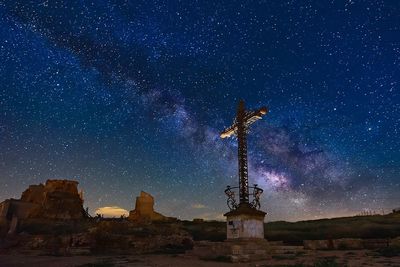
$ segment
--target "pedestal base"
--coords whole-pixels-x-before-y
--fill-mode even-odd
[[[227,240],[223,242],[212,242],[204,241],[196,242],[194,247],[192,251],[186,253],[189,255],[196,256],[201,259],[208,260],[221,260],[231,262],[244,262],[257,261],[262,260],[271,259],[271,248],[268,243],[266,239],[241,239]]]
[[[249,204],[241,204],[238,208],[227,213],[225,215],[227,218],[227,240],[236,239],[247,239],[249,238],[264,239],[264,218],[266,214],[265,212],[252,208]]]
[[[227,216],[227,240],[223,242],[210,242],[204,241],[195,243],[193,250],[189,254],[194,255],[202,259],[219,260],[234,262],[243,262],[263,260],[271,258],[271,249],[266,239],[264,239],[264,218],[266,213],[251,207],[248,203],[241,203],[238,208],[223,215]]]

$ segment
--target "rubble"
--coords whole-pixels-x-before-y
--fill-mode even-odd
[[[110,253],[125,254],[123,253],[138,254],[159,252],[166,253],[179,253],[184,251],[193,247],[193,241],[191,236],[176,223],[160,223],[148,224],[144,226],[139,226],[133,222],[129,221],[122,222],[104,221],[97,225],[96,229],[91,234],[92,241],[91,250],[95,253],[101,253],[105,252]]]
[[[223,259],[228,262],[247,262],[257,260],[262,260],[271,259],[272,248],[269,244],[267,240],[263,239],[249,238],[250,239],[232,240],[227,240],[223,242],[219,242],[201,241],[196,242],[192,250],[186,252],[186,255],[191,256],[195,256],[201,259],[206,260],[219,260]]]
[[[376,249],[381,248],[388,247],[390,243],[390,239],[365,239],[341,238],[343,239],[319,240],[303,240],[304,249],[311,250],[350,250],[371,249]]]

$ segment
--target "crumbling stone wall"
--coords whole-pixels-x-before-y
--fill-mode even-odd
[[[84,217],[83,200],[77,189],[78,182],[69,180],[47,180],[45,184],[34,185],[30,185],[28,189],[23,192],[20,200],[5,200],[0,207],[0,216],[5,217],[10,220],[14,217],[21,219],[29,218],[58,219],[79,219]]]
[[[133,221],[159,221],[168,220],[169,218],[164,216],[161,214],[154,211],[154,198],[149,194],[145,192],[141,191],[141,195],[136,198],[135,210],[130,211],[129,215],[129,219]]]
[[[45,188],[43,184],[38,184],[40,185],[31,185],[22,193],[21,198],[20,200],[26,202],[41,204],[43,202],[44,198]]]

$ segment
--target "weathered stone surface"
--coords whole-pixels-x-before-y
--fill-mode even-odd
[[[396,238],[391,239],[390,244],[390,246],[396,246],[400,247],[400,237],[396,237]]]
[[[4,218],[0,217],[0,241],[1,239],[1,238],[7,234],[9,227],[9,221]]]
[[[337,239],[333,240],[333,245],[334,249],[344,250],[348,250],[363,249],[363,243],[362,239],[342,238],[344,239]]]
[[[118,222],[106,221],[98,224],[96,228],[91,234],[93,242],[91,248],[93,252],[103,252],[136,254],[156,252],[182,252],[193,247],[193,241],[190,235],[177,224],[173,223],[157,223],[138,226],[136,223],[127,221],[123,222]]]
[[[154,211],[154,198],[149,194],[143,191],[141,191],[140,196],[136,198],[135,210],[130,211],[129,216],[129,220],[134,221],[144,222],[147,221],[164,221],[169,220],[169,218],[161,214]]]
[[[363,242],[363,247],[367,249],[376,249],[388,247],[390,243],[390,239],[364,239]]]
[[[330,248],[328,240],[305,240],[303,241],[304,249],[315,250],[326,250]]]
[[[264,220],[266,213],[262,211],[256,209],[252,207],[246,203],[241,203],[238,208],[230,211],[224,214],[227,218],[227,239],[255,238],[264,239]]]
[[[47,242],[48,241],[46,240],[50,238],[45,236],[39,235],[35,236],[31,236],[33,237],[27,242],[26,241],[25,247],[27,247],[31,249],[40,249],[44,248]]]
[[[80,196],[77,188],[78,182],[67,180],[47,180],[45,186],[41,187],[39,186],[31,188],[25,191],[21,200],[29,200],[35,203],[40,204],[40,208],[35,210],[30,217],[39,218],[62,219],[79,219],[84,217],[83,200]]]
[[[303,240],[304,249],[315,250],[343,250],[370,249],[374,249],[388,247],[390,243],[390,239],[360,239],[342,238],[344,239],[322,240]]]
[[[246,238],[257,238],[264,239],[264,218],[248,218],[245,216],[238,215],[236,216],[231,216],[227,218],[227,239]]]
[[[69,193],[73,195],[79,195],[77,187],[79,183],[77,181],[69,180],[47,180],[45,186],[46,191],[49,192],[62,192]]]
[[[82,233],[78,234],[74,234],[72,237],[72,246],[77,247],[82,247],[89,246],[92,242],[91,237],[89,233]]]
[[[304,248],[303,246],[290,246],[281,244],[279,245],[271,245],[271,250],[274,255],[296,255],[303,254],[305,253]],[[273,242],[269,242],[270,244]]]
[[[83,200],[77,189],[78,182],[67,180],[47,180],[45,184],[32,185],[22,193],[21,200],[10,199],[0,203],[0,217],[6,218],[8,220],[12,220],[13,216],[19,219],[33,218],[54,219],[79,219],[84,217]]]
[[[9,221],[11,221],[13,217],[17,217],[19,219],[24,219],[29,217],[36,210],[40,208],[40,205],[36,203],[27,202],[15,199],[8,199],[0,203],[0,217]]]
[[[43,184],[38,184],[40,185],[31,185],[22,193],[21,198],[20,200],[26,202],[41,204],[43,202],[44,198],[45,188]]]
[[[247,239],[233,239],[227,240],[223,242],[215,242],[203,241],[195,242],[193,250],[187,252],[187,254],[199,257],[201,259],[212,260],[221,259],[225,259],[231,262],[244,262],[261,260],[270,259],[272,254],[272,249],[267,240],[263,239],[258,239],[251,238]]]

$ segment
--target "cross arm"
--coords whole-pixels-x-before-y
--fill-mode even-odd
[[[263,107],[255,111],[250,112],[247,114],[246,115],[244,119],[244,123],[248,126],[255,122],[256,121],[262,118],[262,116],[268,113],[268,109],[267,107]],[[222,132],[221,131],[220,137],[224,139],[225,138],[229,137],[235,134],[237,130],[237,123],[235,122],[234,124],[226,129]]]
[[[246,125],[250,125],[256,121],[262,118],[262,116],[268,113],[268,111],[267,107],[263,107],[255,111],[251,112],[246,115],[244,120]]]
[[[225,138],[232,136],[236,131],[237,129],[237,127],[236,123],[226,129],[222,132],[221,131],[220,137],[224,139]]]

